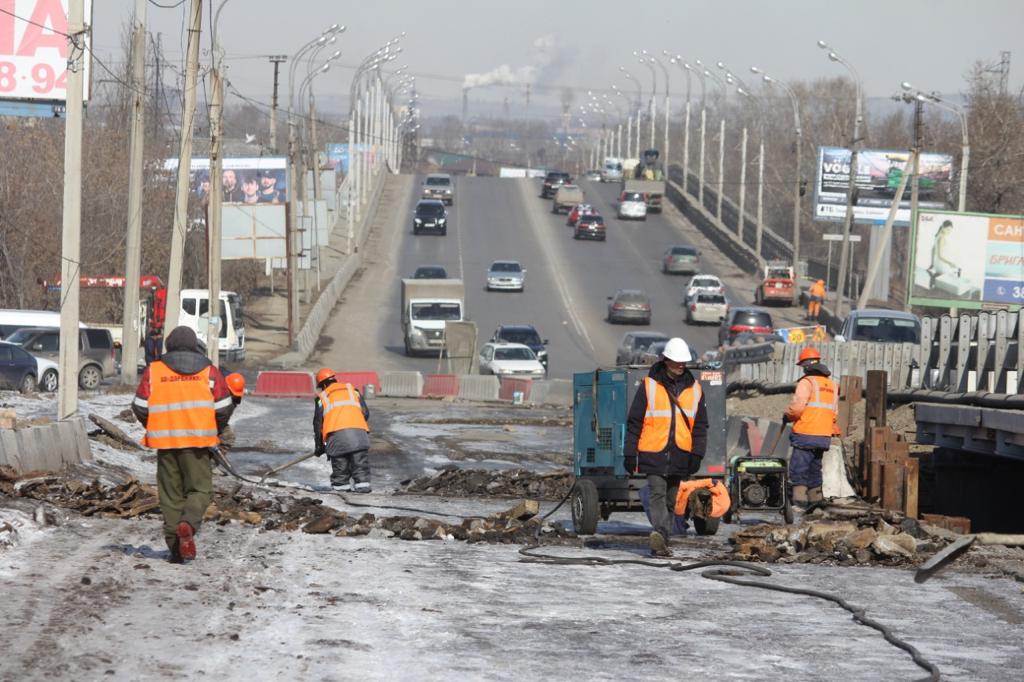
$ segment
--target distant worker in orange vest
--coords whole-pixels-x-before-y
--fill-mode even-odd
[[[689,346],[683,339],[676,337],[666,343],[661,359],[652,366],[634,398],[627,419],[627,432],[624,450],[627,472],[646,474],[650,492],[648,511],[654,528],[649,537],[649,545],[652,553],[658,556],[669,556],[668,544],[675,519],[675,504],[680,483],[699,470],[707,445],[708,421],[706,406],[701,385],[686,366],[693,358]]]
[[[198,531],[210,502],[212,489],[211,449],[220,444],[220,434],[226,429],[234,407],[229,387],[222,374],[201,352],[195,331],[180,325],[166,337],[166,351],[161,358],[149,364],[143,373],[132,404],[134,414],[147,430],[142,444],[157,450],[157,481],[165,538],[173,563],[196,559],[195,535]]]
[[[826,292],[825,283],[823,279],[818,279],[808,290],[808,297],[807,318],[813,321],[818,321],[821,309],[821,304],[825,301]]]
[[[331,461],[332,471],[330,479],[332,489],[341,492],[369,493],[372,489],[370,482],[368,422],[369,412],[363,397],[351,384],[338,382],[333,369],[321,368],[316,375],[318,394],[315,400],[315,410],[313,424],[317,456],[326,454]]]
[[[789,443],[793,446],[789,469],[793,505],[800,508],[822,501],[822,459],[825,451],[830,450],[832,437],[837,433],[836,422],[839,398],[837,385],[830,377],[830,370],[822,363],[820,353],[814,348],[809,347],[800,352],[798,364],[804,370],[804,376],[797,382],[795,394],[783,417],[783,423],[794,423]]]

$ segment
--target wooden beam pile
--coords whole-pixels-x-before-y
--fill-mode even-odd
[[[878,499],[883,508],[902,512],[911,518],[918,518],[918,486],[920,460],[910,456],[909,445],[902,437],[886,425],[887,377],[885,372],[872,370],[867,373],[867,380],[864,439],[859,446],[859,476],[862,486],[860,493],[863,497]]]

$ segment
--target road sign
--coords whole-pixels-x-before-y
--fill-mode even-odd
[[[829,234],[827,233],[822,235],[822,239],[826,241],[843,241],[843,234]],[[861,235],[852,234],[848,236],[850,242],[861,242]]]

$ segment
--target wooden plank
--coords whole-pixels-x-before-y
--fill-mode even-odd
[[[882,371],[872,370],[867,372],[866,389],[865,424],[865,440],[870,438],[872,428],[886,426],[886,373]]]
[[[863,380],[858,376],[844,376],[840,381],[840,399],[837,420],[837,426],[842,437],[848,436],[850,424],[855,407],[860,403],[863,397]]]
[[[918,515],[919,472],[920,460],[915,458],[909,458],[904,463],[904,489],[903,494],[904,502],[904,506],[903,510],[907,517],[916,519]]]
[[[873,460],[869,462],[868,472],[869,470],[868,481],[868,496],[872,498],[880,499],[882,495],[882,483],[883,479],[882,464],[881,460]]]
[[[921,514],[921,519],[924,523],[964,534],[970,533],[971,529],[970,519],[966,517],[962,517],[932,514]]]
[[[882,479],[881,494],[881,504],[883,508],[891,510],[902,510],[903,467],[899,464],[887,462],[881,465],[881,475]]]

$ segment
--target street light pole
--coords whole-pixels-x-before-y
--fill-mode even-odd
[[[704,76],[712,78],[722,89],[721,116],[719,130],[719,148],[716,209],[716,218],[721,224],[722,220],[722,210],[724,191],[724,151],[725,129],[725,119],[727,108],[727,84],[717,76],[708,70],[704,68]]]
[[[961,128],[962,146],[961,168],[959,176],[958,199],[958,212],[966,212],[966,196],[970,150],[968,131],[968,124],[966,114],[962,107],[958,107],[945,103],[936,92],[928,93],[915,89],[909,82],[904,82],[900,85],[905,92],[913,92],[915,97],[923,102],[933,104],[958,116]]]
[[[762,256],[763,217],[764,159],[764,112],[761,107],[760,101],[750,92],[741,87],[736,91],[754,102],[758,109],[759,131],[758,170],[757,193],[757,200],[758,204],[756,221],[755,244],[755,250],[759,257]]]
[[[705,149],[706,127],[706,80],[703,74],[703,69],[694,69],[688,63],[684,63],[684,68],[694,73],[700,78],[702,99],[701,100],[700,144],[699,157],[698,188],[698,202],[703,208],[704,202],[705,172]]]
[[[684,193],[688,193],[689,189],[689,148],[690,128],[691,106],[691,75],[689,67],[685,65],[680,55],[670,58],[670,62],[680,67],[686,75],[687,80],[685,113],[684,118],[683,162],[683,189]]]

